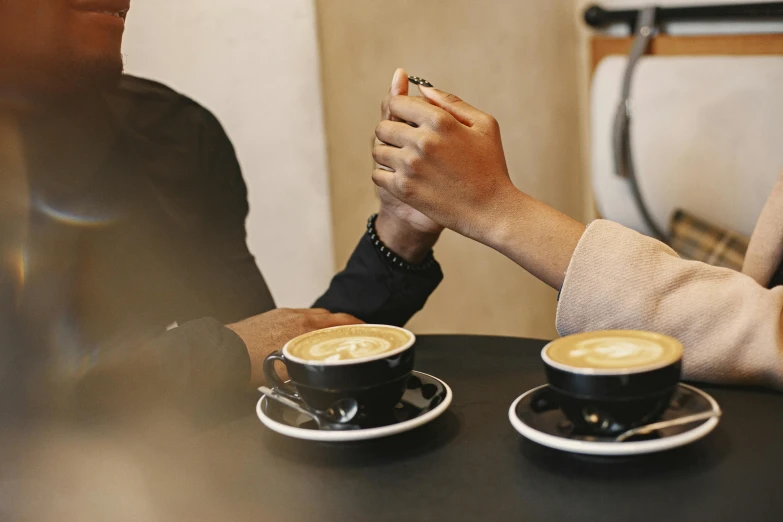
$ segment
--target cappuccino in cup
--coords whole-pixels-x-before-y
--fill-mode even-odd
[[[281,350],[268,356],[264,364],[264,373],[269,385],[292,397],[300,399],[315,410],[326,410],[341,398],[353,398],[359,406],[359,415],[356,422],[370,426],[377,425],[390,416],[394,407],[403,395],[413,368],[415,341],[414,334],[402,328],[384,325],[346,325],[311,332],[292,339]],[[275,372],[274,361],[283,361],[288,371],[290,382],[283,382]]]
[[[395,328],[360,325],[354,325],[333,329],[320,330],[298,337],[287,344],[286,349],[287,355],[303,360],[325,362],[354,361],[389,354],[399,350],[410,343],[412,334],[405,330]]]
[[[609,374],[616,373],[636,373],[653,370],[679,361],[682,357],[682,345],[673,338],[655,333],[635,331],[599,331],[565,337],[551,343],[542,351],[542,356],[547,363],[574,373]]]
[[[544,347],[541,354],[554,401],[573,423],[577,432],[595,435],[612,435],[638,426],[656,421],[665,410],[679,382],[683,349],[682,344],[674,338],[654,332],[613,330],[583,333],[557,339]]]

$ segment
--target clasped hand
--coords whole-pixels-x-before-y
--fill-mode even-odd
[[[379,141],[373,149],[373,158],[382,167],[374,169],[373,180],[378,186],[440,224],[468,237],[484,242],[492,229],[492,220],[502,218],[498,213],[503,202],[517,192],[510,179],[501,142],[499,125],[493,117],[476,109],[455,96],[433,88],[419,87],[424,97],[397,95],[388,97],[388,110],[391,118],[399,121],[384,120],[377,125],[375,133]]]

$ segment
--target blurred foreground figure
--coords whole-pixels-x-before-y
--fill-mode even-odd
[[[349,262],[312,309],[278,310],[245,242],[246,189],[232,145],[215,117],[196,103],[162,85],[122,74],[121,42],[130,0],[0,0],[0,416],[0,475],[18,473],[22,483],[10,478],[0,482],[0,519],[27,520],[24,516],[6,516],[7,498],[44,509],[40,497],[78,503],[79,496],[67,488],[114,483],[120,496],[146,490],[132,469],[140,462],[187,475],[185,463],[167,462],[160,452],[126,455],[132,440],[153,441],[176,462],[174,450],[198,423],[218,420],[233,408],[250,415],[253,403],[240,401],[260,380],[262,359],[296,335],[319,328],[361,322],[403,324],[422,307],[443,276],[430,251],[443,228],[384,193],[376,227],[379,238],[401,258],[394,265],[365,234]],[[36,481],[58,481],[62,492],[20,491]],[[100,425],[107,433],[83,435],[84,422]],[[152,520],[138,503],[139,512],[127,512],[128,520]],[[66,511],[58,519],[93,520],[87,511],[73,517]],[[52,475],[40,474],[36,462],[52,463]],[[95,514],[95,520],[121,520],[114,514]],[[106,465],[102,468],[81,458],[89,454]],[[37,511],[31,520],[46,520],[49,514]],[[103,468],[95,477],[81,473]],[[64,506],[55,502],[52,515]]]
[[[41,359],[33,366],[55,380],[101,382],[96,376],[107,375],[111,389],[143,375],[144,383],[131,391],[154,397],[169,393],[242,389],[260,381],[262,359],[292,337],[313,329],[362,321],[402,325],[422,307],[443,276],[430,251],[443,228],[383,192],[375,227],[382,242],[400,257],[393,264],[365,234],[347,265],[312,309],[275,310],[274,301],[246,245],[245,221],[248,211],[246,189],[232,145],[216,118],[197,103],[160,84],[122,74],[121,42],[130,0],[1,0],[0,5],[0,97],[2,149],[0,179],[4,303],[14,315],[15,333],[23,340],[25,357]],[[408,88],[404,77],[396,91]]]

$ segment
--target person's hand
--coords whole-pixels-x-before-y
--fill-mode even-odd
[[[423,259],[438,239],[443,227],[417,210],[399,200],[383,187],[379,187],[378,192],[381,203],[376,228],[381,239],[390,249],[410,262],[417,263]],[[389,102],[393,96],[408,96],[408,74],[402,69],[396,69],[389,92],[382,102],[381,113],[382,120],[390,120],[399,121],[390,115]],[[376,137],[374,147],[383,146],[382,142]],[[376,164],[376,168],[384,168],[380,165]]]
[[[419,87],[426,99],[403,96],[390,97],[389,108],[392,117],[417,124],[417,128],[395,121],[382,121],[376,129],[376,136],[382,143],[374,148],[373,155],[377,163],[386,168],[377,168],[373,174],[374,183],[443,225],[499,251],[554,288],[560,290],[569,263],[578,242],[585,229],[584,225],[515,188],[509,176],[502,145],[499,125],[493,117],[474,108],[453,95],[428,87]]]
[[[246,346],[251,359],[251,383],[255,386],[264,382],[263,365],[265,358],[271,353],[282,348],[290,340],[305,333],[329,327],[356,324],[362,324],[362,321],[348,314],[334,314],[324,309],[277,309],[226,326],[232,330],[242,339]],[[281,376],[286,375],[281,372]]]
[[[388,108],[390,119],[416,123],[417,129],[399,121],[381,121],[376,129],[377,143],[372,153],[379,167],[373,172],[373,180],[382,189],[441,224],[471,238],[487,243],[485,235],[491,234],[494,221],[503,217],[499,212],[503,202],[518,194],[510,179],[504,155],[498,123],[493,117],[474,108],[453,95],[429,87],[419,87],[425,99],[398,95],[389,97]]]

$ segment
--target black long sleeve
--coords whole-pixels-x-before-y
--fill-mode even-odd
[[[368,236],[363,235],[344,270],[334,276],[328,290],[312,306],[327,309],[334,313],[348,313],[368,323],[402,326],[417,312],[421,310],[429,297],[443,279],[443,274],[439,264],[435,263],[431,268],[422,272],[411,272],[394,266],[382,257],[372,244]]]
[[[153,408],[167,408],[189,413],[190,419],[204,419],[209,422],[246,413],[246,402],[242,399],[249,396],[250,364],[249,355],[243,342],[236,334],[214,318],[201,318],[184,324],[129,350],[107,355],[79,382],[76,390],[80,409],[102,415],[114,415]],[[235,412],[229,411],[231,406],[244,409]]]

